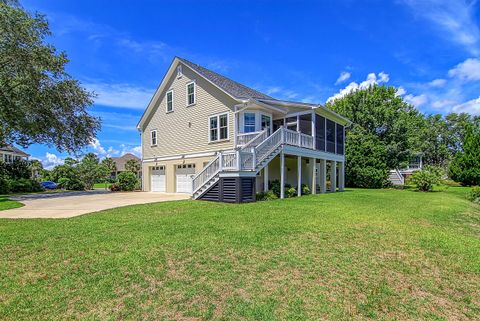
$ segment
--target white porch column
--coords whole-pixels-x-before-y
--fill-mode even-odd
[[[344,191],[345,183],[345,162],[339,162],[339,166],[338,170],[339,174],[338,180],[339,186],[338,185],[339,191]]]
[[[330,190],[332,192],[336,192],[337,175],[336,174],[337,162],[335,161],[331,161],[330,174],[330,179],[331,183]]]
[[[326,160],[324,159],[320,159],[319,175],[320,177],[320,193],[325,193],[326,191],[326,169]]]
[[[302,182],[302,160],[301,156],[297,156],[297,196],[301,196],[302,190],[301,186]]]
[[[285,196],[285,158],[283,150],[280,154],[280,172],[281,170],[280,177],[280,197],[282,200]]]
[[[316,158],[311,158],[310,161],[312,169],[312,173],[311,178],[312,179],[311,184],[312,182],[311,192],[312,194],[316,194]]]
[[[268,183],[269,179],[269,165],[267,164],[264,168],[264,190],[265,192],[268,191],[269,187],[269,181]]]

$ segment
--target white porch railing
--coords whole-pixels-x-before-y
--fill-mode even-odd
[[[210,179],[217,174],[218,174],[221,168],[221,160],[220,155],[222,154],[218,154],[209,164],[203,168],[203,170],[194,177],[192,183],[193,193],[195,192],[202,186]]]
[[[199,190],[204,184],[221,171],[252,171],[257,169],[257,165],[267,158],[281,145],[288,145],[311,149],[314,149],[314,140],[312,136],[286,129],[282,126],[271,135],[267,137],[267,131],[246,134],[241,136],[245,138],[245,145],[241,149],[234,151],[222,152],[215,157],[202,171],[193,178],[193,193]],[[247,136],[249,140],[246,142]]]
[[[257,131],[259,132],[242,133],[238,134],[237,137],[237,145],[240,146],[244,146],[261,133],[263,132],[261,131]]]

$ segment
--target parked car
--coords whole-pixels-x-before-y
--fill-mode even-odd
[[[40,183],[43,188],[53,190],[51,189],[56,189],[58,188],[57,184],[51,181],[44,181]]]

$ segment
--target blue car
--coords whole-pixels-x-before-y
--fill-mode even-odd
[[[45,181],[40,183],[43,188],[53,190],[51,189],[56,189],[58,188],[56,183],[55,183],[51,181]]]

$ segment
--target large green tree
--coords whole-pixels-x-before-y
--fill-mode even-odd
[[[410,161],[420,148],[420,135],[418,129],[423,126],[423,116],[412,106],[404,101],[397,93],[397,88],[373,85],[368,88],[351,92],[343,97],[327,103],[327,107],[350,119],[355,125],[348,129],[346,143],[347,171],[347,184],[351,186],[372,187],[380,187],[379,181],[381,180],[385,183],[389,169],[397,168],[402,164]],[[368,164],[368,166],[355,165],[353,159],[360,164]]]
[[[86,110],[92,103],[93,94],[82,88],[77,80],[73,79],[64,69],[68,61],[65,52],[59,52],[44,40],[51,35],[47,20],[43,14],[26,12],[17,1],[7,0],[0,0],[0,145],[15,143],[25,147],[33,143],[40,143],[55,147],[61,151],[75,153],[90,142],[100,128],[100,123],[99,119],[90,115]]]
[[[468,186],[475,185],[480,185],[480,128],[477,126],[471,125],[467,127],[463,144],[463,150],[456,154],[449,167],[449,175],[454,180]]]

